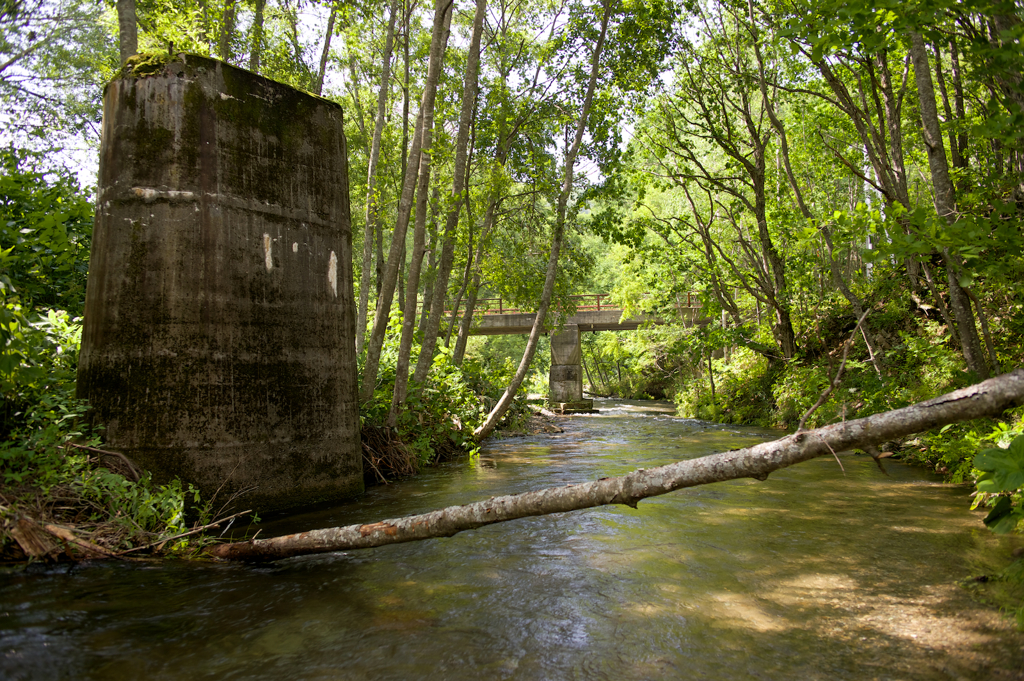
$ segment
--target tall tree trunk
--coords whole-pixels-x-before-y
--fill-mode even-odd
[[[958,149],[958,155],[961,165],[954,163],[955,167],[967,169],[969,167],[968,144],[968,137],[966,126],[962,124],[966,119],[965,101],[961,68],[959,60],[959,52],[956,37],[950,39],[951,77],[954,93],[954,109],[956,120],[961,123],[956,139],[956,145]]]
[[[371,281],[371,263],[375,233],[380,226],[379,203],[377,184],[377,175],[390,81],[395,25],[399,6],[398,0],[392,0],[382,60],[381,79],[378,97],[375,122],[368,163],[366,204],[361,274],[356,331],[356,354],[361,353],[364,346]]]
[[[977,297],[973,294],[969,288],[965,288],[965,291],[971,299],[974,304],[982,328],[983,336],[988,354],[990,365],[996,374],[1002,373],[1001,365],[998,360],[987,319],[986,315]]]
[[[910,202],[903,145],[903,130],[901,113],[903,96],[896,93],[892,80],[887,51],[882,48],[875,57],[875,63],[879,79],[879,88],[882,97],[883,109],[889,149],[891,191],[893,195],[887,202],[897,201],[905,208],[910,209]],[[912,292],[920,290],[921,265],[915,256],[910,255],[905,258],[904,263]],[[903,82],[906,83],[908,73],[904,72]],[[904,232],[908,232],[907,226],[903,225]],[[938,291],[933,291],[933,295],[938,295]]]
[[[939,124],[928,56],[921,33],[911,32],[911,57],[914,64],[922,122],[922,133],[927,152],[932,180],[935,207],[939,216],[952,226],[957,221],[955,189],[949,175],[947,162]],[[969,298],[959,283],[959,260],[944,247],[941,252],[946,266],[950,303],[956,323],[963,354],[969,369],[981,378],[988,378],[989,371],[983,355],[974,317]]]
[[[456,142],[453,175],[452,196],[443,234],[443,245],[432,294],[433,299],[415,372],[414,381],[420,385],[424,383],[432,363],[441,321],[444,311],[444,303],[454,259],[455,233],[466,188],[466,171],[469,135],[476,106],[480,57],[480,45],[487,5],[487,0],[478,0],[465,72],[463,96]]]
[[[419,174],[419,160],[423,139],[424,122],[427,116],[432,117],[448,26],[452,9],[452,0],[437,0],[435,9],[428,70],[415,131],[413,136],[403,181],[403,187],[381,292],[367,349],[361,392],[361,400],[366,401],[372,398],[379,368],[380,357],[392,302],[401,266],[404,259],[404,249],[408,225],[412,210],[415,190]]]
[[[590,372],[586,359],[586,350],[581,350],[581,362],[587,379],[589,390],[585,390],[585,392],[592,394],[597,387],[595,384]]]
[[[318,70],[313,90],[315,94],[322,95],[323,87],[332,38],[334,31],[338,7],[337,3],[332,3],[331,9],[325,34],[323,47]]]
[[[431,115],[429,123],[424,121],[424,146],[420,155],[420,168],[416,199],[417,203],[412,256],[409,262],[409,273],[406,283],[406,300],[404,308],[402,329],[396,365],[396,372],[392,395],[392,400],[387,419],[387,424],[391,429],[396,426],[399,412],[405,402],[408,387],[410,359],[416,325],[419,282],[424,251],[427,198],[431,168],[430,146],[432,142],[432,133],[433,121]]]
[[[209,0],[198,0],[197,4],[199,5],[201,20],[199,30],[199,36],[202,41],[206,43],[209,56],[216,53],[215,37],[210,13]]]
[[[952,335],[956,325],[951,316],[947,306],[941,294],[940,286],[936,280],[927,261],[921,261],[921,268],[929,288],[932,291],[936,306]],[[959,341],[954,338],[954,344],[959,348]]]
[[[960,152],[957,131],[960,122],[954,117],[954,113],[943,67],[941,46],[937,43],[933,45],[935,60],[935,71],[936,81],[943,106],[943,110],[947,124],[947,136],[951,164],[954,169],[958,169],[966,167]]]
[[[902,103],[902,95],[897,95],[892,80],[887,51],[881,50],[874,59],[879,77],[879,87],[882,96],[883,110],[888,141],[889,171],[892,190],[895,198],[905,207],[909,208],[910,204],[903,146],[902,119],[901,115]]]
[[[223,11],[221,29],[218,41],[218,50],[219,58],[225,62],[230,62],[232,55],[232,43],[234,39],[236,20],[236,3],[232,0],[226,0]]]
[[[135,0],[117,0],[116,4],[118,17],[120,62],[124,64],[129,58],[138,52],[138,33]]]
[[[603,383],[602,388],[605,395],[609,397],[612,396],[611,383],[600,359],[596,351],[593,356],[594,361],[599,377]]]
[[[792,321],[786,272],[785,261],[775,245],[768,228],[765,190],[764,157],[759,153],[757,161],[757,172],[751,177],[755,199],[755,216],[759,243],[762,254],[767,262],[772,281],[772,293],[769,300],[775,314],[775,322],[773,326],[773,334],[784,358],[789,359],[795,356],[797,350],[795,332]]]
[[[1024,75],[1019,68],[1007,67],[991,63],[987,65],[993,74],[994,83],[1000,90],[1004,101],[999,103],[1006,112],[1019,118],[1024,109],[1024,88],[1022,82]],[[991,19],[990,39],[992,44],[997,45],[1004,51],[1019,51],[1019,25],[1021,21],[1018,8],[1012,13],[1016,5],[1003,4],[1000,11],[1011,10],[1005,14],[995,14]],[[1024,148],[1019,137],[1014,140],[1004,137],[1000,142],[1000,155],[1008,166],[1005,171],[1016,175],[1013,199],[1019,204],[1024,203]]]
[[[995,417],[1012,408],[1024,404],[1024,370],[1018,370],[922,403],[808,431],[800,431],[775,441],[648,469],[640,469],[624,476],[605,478],[592,482],[508,495],[422,514],[373,523],[315,530],[274,538],[217,545],[206,550],[216,558],[250,561],[271,561],[296,556],[373,547],[439,537],[450,537],[459,532],[520,518],[562,513],[618,503],[635,509],[642,499],[689,487],[742,478],[765,481],[772,472],[819,457],[853,449],[869,449],[885,441],[951,423],[983,417]]]
[[[414,226],[414,240],[412,257],[409,263],[409,275],[406,282],[407,292],[392,401],[387,420],[388,426],[394,428],[397,424],[398,413],[405,403],[409,377],[409,365],[415,330],[420,276],[424,252],[432,155],[432,135],[434,123],[433,106],[423,110],[420,134],[422,138],[416,194],[416,216]],[[438,66],[438,73],[443,63],[449,35],[449,28],[453,12],[448,10],[444,24]]]
[[[410,1],[406,0],[404,14],[404,37],[403,46],[404,66],[402,122],[403,126],[402,135],[402,176],[406,176],[409,150],[409,125],[410,103],[410,62],[411,18],[412,8],[408,5]]]
[[[872,167],[875,185],[881,192],[887,205],[899,204],[909,209],[910,203],[903,147],[903,128],[901,110],[905,87],[894,88],[888,53],[883,47],[877,51],[867,63],[871,68],[871,78],[862,78],[878,91],[871,94],[875,100],[879,100],[880,120],[878,127],[872,124],[872,116],[865,105],[858,105],[845,82],[836,75],[829,61],[820,60],[814,63],[835,96],[838,106],[847,116],[856,129],[865,153]],[[912,291],[919,288],[920,264],[912,257],[904,261]],[[833,154],[840,158],[838,150],[833,149]],[[846,163],[852,167],[849,159],[842,159]],[[904,86],[908,74],[904,72]]]
[[[346,59],[348,63],[350,79],[345,85],[351,94],[353,105],[356,110],[356,114],[355,119],[361,135],[365,141],[367,154],[369,154],[371,141],[371,136],[367,135],[365,123],[365,113],[362,105],[360,93],[360,77],[356,57],[349,49],[350,45],[346,42]]]
[[[452,356],[453,363],[457,366],[461,366],[463,362],[469,335],[475,312],[475,307],[481,285],[481,274],[479,264],[481,259],[486,238],[496,221],[496,211],[499,198],[493,195],[485,212],[474,255],[471,241],[467,257],[466,281],[460,294],[456,299],[446,341],[446,345],[450,344],[450,337],[453,331],[458,314],[459,305],[463,291],[467,292],[465,307],[458,327],[456,342]]]
[[[600,65],[600,61],[612,12],[613,0],[602,0],[603,9],[600,31],[592,56],[591,73],[572,144],[566,151],[563,181],[557,202],[555,223],[545,281],[539,306],[521,362],[513,379],[482,425],[474,431],[473,436],[479,442],[492,432],[509,408],[531,365],[553,295],[569,200],[574,183],[574,166],[585,133],[593,102]]]
[[[434,184],[431,191],[430,212],[427,229],[426,254],[427,262],[425,274],[421,276],[423,292],[423,300],[418,319],[417,333],[422,338],[425,332],[432,307],[433,298],[431,294],[437,273],[437,255],[439,235],[440,189],[438,185]]]
[[[375,264],[374,268],[375,276],[375,300],[379,300],[383,286],[385,263],[383,252],[384,237],[383,226],[383,222],[378,218],[376,224],[375,247]],[[362,332],[365,338],[365,324]]]
[[[253,23],[250,32],[250,38],[251,46],[250,50],[249,70],[257,74],[260,70],[263,43],[264,27],[264,13],[266,0],[255,0],[255,13]]]
[[[817,221],[805,201],[801,187],[792,168],[789,150],[788,137],[785,127],[775,111],[775,104],[769,96],[766,71],[760,47],[760,37],[754,14],[753,0],[748,0],[748,7],[754,51],[758,67],[759,88],[762,96],[762,104],[771,124],[778,134],[780,143],[781,158],[789,184],[793,192],[798,208],[809,224],[821,224],[820,230],[827,246],[827,259],[833,283],[848,301],[859,319],[864,315],[864,303],[849,287],[835,259],[833,244],[830,231],[825,221]],[[709,354],[708,361],[708,369],[711,382],[713,401],[715,390],[712,372],[711,358]],[[872,360],[876,371],[881,377],[881,369],[872,353]],[[862,326],[862,331],[867,339],[867,333]]]
[[[403,242],[399,259],[399,268],[397,280],[397,302],[399,310],[404,314],[405,310],[405,287],[406,277],[405,270],[407,263],[407,243]]]
[[[292,49],[292,57],[295,68],[303,73],[305,77],[305,84],[308,89],[312,89],[315,84],[315,75],[310,69],[309,65],[304,61],[303,52],[304,51],[299,34],[299,23],[297,7],[295,8],[288,7],[286,3],[285,8],[284,19],[287,24],[289,41]]]
[[[477,302],[481,285],[481,276],[479,271],[475,271],[472,276],[472,280],[468,287],[462,315],[459,322],[455,345],[452,355],[452,362],[457,366],[462,366],[475,313],[475,306]]]

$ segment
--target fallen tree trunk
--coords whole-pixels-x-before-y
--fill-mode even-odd
[[[214,546],[207,551],[217,558],[252,561],[268,561],[301,555],[371,547],[453,535],[459,532],[519,518],[571,511],[612,504],[624,504],[635,508],[639,500],[683,488],[746,477],[764,480],[774,471],[833,452],[868,447],[908,434],[974,418],[999,415],[1007,409],[1024,404],[1024,368],[913,406],[807,431],[800,431],[775,441],[646,470],[640,469],[624,476],[506,496],[418,515],[366,524],[315,530],[281,537]]]

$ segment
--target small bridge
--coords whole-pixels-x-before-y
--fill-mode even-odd
[[[642,315],[624,318],[622,308],[614,304],[606,293],[571,296],[576,304],[576,311],[551,338],[551,367],[549,375],[549,404],[564,414],[593,411],[593,401],[583,399],[583,382],[581,333],[591,331],[634,330],[643,324],[664,324],[667,320],[650,315]],[[514,308],[504,307],[502,298],[478,299],[470,335],[526,334],[531,331],[537,313]],[[684,324],[692,324],[697,320],[701,301],[692,293],[677,295],[677,313]]]

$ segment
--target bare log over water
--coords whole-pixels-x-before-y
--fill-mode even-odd
[[[642,499],[683,488],[745,477],[765,480],[772,471],[835,452],[875,445],[908,434],[974,418],[999,415],[1007,409],[1024,404],[1024,368],[913,406],[807,431],[801,431],[775,441],[646,470],[640,469],[624,476],[506,496],[402,518],[360,525],[315,530],[281,537],[214,546],[208,552],[218,558],[252,561],[267,561],[308,554],[373,547],[437,537],[448,537],[462,531],[519,518],[571,511],[612,504],[623,504],[633,507]]]

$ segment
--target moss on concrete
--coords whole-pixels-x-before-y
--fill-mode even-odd
[[[107,444],[139,461],[160,483],[176,476],[221,499],[240,493],[235,502],[266,511],[349,497],[362,490],[354,348],[354,317],[350,263],[351,240],[342,111],[339,106],[213,59],[189,54],[134,56],[107,90],[100,184],[105,201],[98,212],[93,248],[101,256],[91,271],[78,387],[95,407],[97,420],[106,424]],[[333,287],[327,272],[336,272]]]
[[[135,55],[129,58],[124,65],[118,77],[132,77],[139,78],[162,74],[167,64],[183,61],[184,55],[165,53],[144,53]]]

